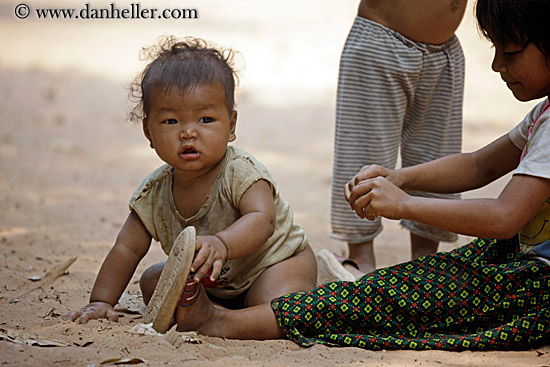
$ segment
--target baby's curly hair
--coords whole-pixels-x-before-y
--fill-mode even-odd
[[[238,79],[234,66],[235,51],[228,49],[219,49],[208,44],[205,40],[189,37],[179,40],[172,36],[160,38],[157,45],[147,48],[143,48],[140,54],[140,59],[152,60],[130,86],[130,99],[136,103],[129,115],[131,121],[139,122],[147,118],[149,107],[149,98],[152,91],[168,92],[175,88],[180,91],[184,92],[198,85],[221,83],[225,90],[226,104],[229,112],[233,111],[235,102],[234,94]]]

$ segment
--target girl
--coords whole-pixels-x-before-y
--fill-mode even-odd
[[[149,250],[152,238],[160,242],[164,251],[169,255],[166,270],[164,263],[152,266],[141,277],[140,286],[146,303],[152,302],[147,316],[158,331],[165,331],[177,305],[189,308],[204,288],[198,285],[199,280],[207,286],[208,295],[218,304],[232,308],[256,307],[270,311],[269,300],[289,292],[311,290],[315,285],[317,275],[315,258],[301,227],[293,223],[291,206],[281,198],[276,184],[263,165],[247,153],[227,144],[235,140],[237,113],[234,109],[235,76],[231,64],[231,53],[210,48],[201,40],[188,40],[180,42],[170,38],[157,49],[149,50],[154,59],[145,69],[134,90],[141,99],[131,116],[142,121],[144,134],[160,158],[166,163],[148,176],[135,191],[130,200],[130,213],[101,268],[92,291],[89,304],[81,309],[67,313],[63,318],[84,323],[95,318],[118,319],[113,308],[130,280],[139,262]],[[162,287],[151,301],[159,277]],[[197,229],[196,240],[191,226]],[[190,271],[193,276],[184,284]],[[156,316],[164,320],[157,325]]]
[[[309,292],[290,294],[271,301],[273,313],[264,313],[255,308],[241,314],[215,307],[205,297],[200,297],[194,306],[176,311],[178,324],[188,321],[188,327],[206,334],[243,338],[276,338],[284,335],[303,346],[320,344],[380,349],[514,349],[531,347],[550,342],[550,267],[547,263],[550,234],[547,223],[550,219],[550,100],[550,21],[550,2],[529,0],[477,0],[476,12],[480,28],[496,49],[492,68],[499,73],[516,98],[521,101],[545,98],[510,133],[474,153],[453,155],[428,163],[395,171],[376,166],[364,167],[348,185],[350,205],[360,217],[371,220],[378,216],[396,219],[405,218],[460,233],[482,237],[452,252],[434,254],[403,264],[374,271],[354,282],[337,282],[324,284]],[[483,186],[515,169],[514,176],[497,199],[452,200],[411,197],[402,190],[458,192]],[[244,319],[249,322],[246,328],[238,326]]]

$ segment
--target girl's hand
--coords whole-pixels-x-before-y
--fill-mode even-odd
[[[104,302],[92,302],[78,310],[69,312],[62,316],[63,320],[77,321],[81,324],[86,324],[89,320],[94,319],[105,318],[109,320],[114,322],[118,321],[118,315],[114,309],[112,305]]]
[[[344,192],[346,200],[353,206],[350,200],[350,194],[354,187],[361,183],[363,181],[378,177],[383,177],[388,178],[391,182],[395,182],[393,178],[395,171],[388,169],[378,165],[369,165],[364,167],[345,185]]]
[[[227,247],[219,237],[215,236],[196,236],[195,255],[191,268],[191,272],[194,272],[194,281],[199,281],[203,278],[209,275],[212,282],[216,281],[220,274],[223,266],[227,260],[229,255]],[[212,273],[208,275],[208,273],[212,268]]]
[[[402,219],[404,211],[404,205],[411,197],[387,179],[383,177],[377,177],[363,180],[356,184],[350,192],[348,200],[352,208],[360,218],[365,218],[369,220],[373,220],[380,216],[390,219]]]

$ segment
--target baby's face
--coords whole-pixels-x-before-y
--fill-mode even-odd
[[[162,160],[171,165],[174,169],[192,177],[198,177],[209,172],[217,166],[223,159],[228,142],[235,141],[236,111],[228,111],[225,99],[225,91],[221,84],[211,84],[199,85],[183,93],[175,89],[168,92],[158,91],[152,91],[149,102],[149,109],[147,118],[144,122],[144,131],[152,146]]]

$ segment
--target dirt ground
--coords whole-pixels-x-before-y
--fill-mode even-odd
[[[265,341],[240,341],[200,336],[178,347],[159,336],[134,334],[128,331],[140,323],[140,315],[122,312],[118,324],[99,319],[83,325],[62,321],[59,315],[86,304],[97,272],[127,213],[127,200],[138,182],[161,163],[142,136],[141,127],[125,121],[128,110],[127,85],[142,65],[137,60],[138,50],[162,34],[195,35],[238,49],[245,60],[237,99],[239,116],[236,145],[252,153],[266,165],[280,185],[283,197],[294,206],[296,221],[303,225],[315,250],[328,248],[345,255],[344,245],[330,238],[329,214],[335,86],[339,54],[357,6],[333,0],[296,4],[290,0],[278,2],[236,0],[229,5],[221,0],[195,1],[185,5],[200,9],[200,19],[181,21],[61,21],[15,18],[12,13],[17,2],[0,0],[0,273],[0,361],[2,365],[25,366],[92,366],[134,363],[145,366],[175,365],[196,366],[401,366],[550,366],[550,348],[503,352],[382,351],[374,352],[354,348],[300,347],[287,340]],[[490,46],[477,36],[469,13],[459,31],[468,61],[465,109],[464,150],[472,150],[508,131],[531,107],[514,101],[489,68]],[[375,242],[379,267],[408,260],[408,235],[396,222],[386,221],[384,233]],[[140,265],[126,292],[139,297],[138,276],[147,267],[165,258],[157,243]],[[39,287],[47,271],[76,256],[68,272],[44,289]],[[504,181],[465,196],[496,196]],[[142,6],[182,7],[179,1],[142,1]],[[469,240],[462,236],[457,243],[442,244],[441,250],[449,250]],[[40,6],[63,7],[67,3],[42,1]]]

